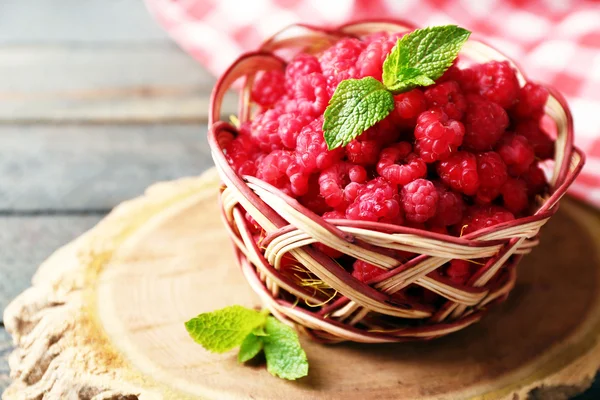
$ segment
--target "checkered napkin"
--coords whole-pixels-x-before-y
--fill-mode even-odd
[[[255,49],[266,38],[290,24],[297,22],[332,26],[357,19],[390,17],[409,20],[418,26],[452,24],[457,24],[470,30],[518,62],[534,80],[556,87],[567,97],[574,117],[576,143],[588,156],[587,165],[569,192],[600,207],[600,2],[592,0],[460,0],[456,1],[446,0],[146,0],[148,8],[176,42],[216,75],[222,73],[229,64],[243,52]]]

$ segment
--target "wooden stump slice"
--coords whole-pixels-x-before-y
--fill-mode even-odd
[[[262,365],[240,366],[234,352],[218,355],[208,353],[188,337],[183,322],[199,313],[234,304],[257,306],[258,302],[234,262],[231,246],[221,222],[216,197],[219,180],[213,170],[200,177],[158,184],[149,188],[144,196],[120,205],[95,228],[53,254],[36,273],[32,287],[20,295],[5,311],[4,321],[17,346],[10,359],[13,382],[2,399],[80,398],[85,399],[344,399],[483,399],[566,398],[588,387],[600,364],[600,218],[597,213],[571,200],[564,201],[561,209],[542,231],[542,244],[520,264],[518,284],[509,299],[481,321],[458,333],[429,342],[386,345],[345,344],[326,346],[302,339],[310,364],[309,376],[293,383],[272,377]]]

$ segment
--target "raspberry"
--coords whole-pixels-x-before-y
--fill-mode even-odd
[[[402,205],[405,212],[405,216],[408,221],[423,223],[435,215],[439,198],[437,190],[431,181],[424,179],[418,179],[411,182],[402,188],[401,194],[402,200]]]
[[[286,172],[288,168],[295,160],[293,152],[286,150],[275,150],[261,159],[258,164],[257,173],[256,177],[278,188],[284,188],[290,183]]]
[[[445,227],[456,224],[462,220],[465,206],[462,196],[450,190],[441,183],[434,183],[438,194],[438,203],[435,215],[428,222],[434,225],[430,230],[434,231],[433,227],[444,227],[444,231],[442,232],[438,231],[438,233],[447,233]]]
[[[554,141],[540,129],[539,122],[533,119],[527,119],[519,122],[515,127],[515,133],[526,137],[530,144],[533,148],[536,156],[543,160],[553,158],[554,154]]]
[[[324,215],[324,213],[331,211],[331,207],[327,205],[324,198],[320,194],[320,189],[317,176],[314,175],[309,178],[307,193],[303,195],[298,199],[301,204],[313,212],[319,215]]]
[[[518,118],[523,118],[540,117],[544,112],[544,107],[549,96],[548,90],[543,86],[530,82],[528,82],[520,89],[517,102],[512,110],[514,116]]]
[[[274,109],[270,109],[256,116],[251,123],[251,132],[252,136],[262,151],[267,153],[276,150],[282,149],[283,145],[279,133],[279,118],[281,114],[280,111]]]
[[[223,149],[226,159],[236,172],[241,175],[256,175],[256,168],[255,157],[257,150],[252,138],[247,134],[240,133],[237,137],[229,142]]]
[[[366,130],[358,138],[358,140],[374,140],[381,146],[385,146],[397,142],[402,132],[398,127],[391,115],[390,115]]]
[[[324,197],[327,204],[332,207],[336,208],[342,205],[345,199],[344,196],[344,187],[351,182],[351,176],[358,180],[353,180],[353,182],[361,183],[365,181],[367,175],[365,169],[361,166],[354,166],[346,162],[340,162],[322,171],[318,179],[320,190],[320,194]]]
[[[377,162],[380,150],[380,144],[375,140],[360,140],[360,138],[351,141],[346,147],[345,150],[346,156],[350,162],[360,165],[366,166],[373,165]]]
[[[298,101],[296,106],[299,112],[305,115],[316,117],[322,114],[327,106],[330,98],[328,91],[326,78],[321,73],[312,73],[308,75],[300,77],[293,85],[293,90],[294,98]]]
[[[285,93],[285,88],[284,84],[285,80],[283,71],[278,70],[269,70],[271,71],[266,71],[260,74],[255,81],[251,93],[251,97],[253,101],[262,106],[269,107],[278,101]]]
[[[456,259],[450,260],[450,262],[445,271],[445,273],[452,282],[456,284],[465,284],[472,274],[473,267],[472,269],[473,264],[466,260]]]
[[[374,265],[361,260],[356,260],[353,265],[352,276],[361,281],[362,282],[368,282],[387,271]]]
[[[528,194],[532,196],[543,193],[546,189],[547,185],[546,177],[543,171],[538,165],[534,163],[530,167],[528,171],[524,173],[521,177],[527,183]]]
[[[478,83],[479,79],[478,69],[476,67],[472,68],[468,68],[460,69],[453,66],[448,69],[444,75],[447,76],[447,80],[453,80],[457,82],[465,94],[466,93],[478,93],[479,91]]]
[[[464,95],[462,93],[460,87],[456,81],[448,81],[441,83],[439,83],[427,89],[424,93],[424,95],[427,101],[428,108],[439,108],[450,118],[454,120],[459,120],[462,118],[467,107],[467,102]]]
[[[472,206],[468,211],[467,215],[462,222],[462,235],[464,235],[502,223],[514,220],[514,215],[509,211],[500,206],[490,205],[485,206]]]
[[[334,211],[329,211],[324,213],[322,216],[325,219],[345,219],[345,214],[340,211],[336,210],[332,210]]]
[[[412,146],[407,142],[401,142],[384,149],[381,153],[377,165],[377,170],[378,174],[394,184],[405,185],[419,178],[425,177],[427,173],[427,168],[425,162],[420,158],[416,154],[412,153]],[[404,161],[404,164],[398,164],[399,161]]]
[[[396,187],[382,178],[374,178],[358,191],[358,195],[348,207],[346,211],[346,218],[353,220],[361,220],[401,224],[403,219],[399,203],[399,198]]]
[[[525,137],[521,135],[511,134],[506,134],[502,139],[497,149],[498,152],[506,164],[508,168],[509,173],[514,176],[518,176],[526,172],[534,161],[535,157],[534,150]]]
[[[510,64],[506,61],[492,61],[478,66],[477,71],[479,94],[507,109],[511,107],[517,100],[519,93],[519,83],[514,71]]]
[[[501,156],[497,152],[489,151],[491,152],[481,153],[476,155],[477,161],[478,174],[480,185],[476,195],[476,200],[478,204],[486,204],[491,202],[500,194],[500,190],[502,186],[506,181],[508,177],[507,168]]]
[[[391,39],[386,36],[381,36],[371,40],[360,54],[356,64],[359,69],[359,76],[362,77],[371,76],[378,80],[382,80],[382,71],[383,63],[390,52],[396,43],[396,39]]]
[[[439,109],[434,109],[425,112],[419,115],[414,132],[415,137],[417,141],[417,151],[421,157],[425,162],[430,163],[440,160],[444,160],[462,144],[465,129],[461,122],[449,118],[444,112]]]
[[[482,151],[491,150],[500,138],[507,127],[509,123],[508,115],[504,109],[496,103],[487,100],[482,97],[474,95],[467,95],[468,105],[465,118],[465,129],[464,144],[468,149],[476,151]]]
[[[296,157],[299,166],[307,173],[312,173],[318,169],[322,170],[332,165],[341,159],[344,153],[344,149],[340,147],[333,150],[329,151],[324,140],[322,128],[323,121],[323,117],[320,117],[303,128],[297,138]]]
[[[365,47],[364,43],[357,39],[351,38],[340,39],[336,44],[324,51],[320,58],[320,62],[323,73],[327,78],[331,94],[340,82],[345,79],[354,78],[359,78],[359,72],[356,63],[360,54]]]
[[[292,61],[287,64],[285,72],[285,84],[289,91],[293,88],[295,82],[302,77],[314,73],[321,73],[322,71],[318,59],[312,55],[301,53],[295,57]]]
[[[425,96],[421,90],[417,89],[413,89],[413,90],[403,93],[394,96],[395,103],[395,107],[392,113],[392,115],[398,125],[405,126],[413,126],[416,122],[418,116],[427,109],[427,102]]]
[[[444,161],[440,161],[437,165],[437,171],[440,178],[444,183],[453,189],[467,195],[475,195],[480,183],[478,175],[476,158],[474,154],[463,151],[459,151],[455,153],[452,153],[448,159]]]
[[[296,112],[294,113],[286,113],[279,116],[278,121],[279,124],[278,129],[278,134],[283,145],[289,149],[295,149],[297,137],[301,129],[313,118]]]
[[[511,178],[506,181],[501,190],[503,200],[503,204],[505,208],[514,214],[518,214],[525,210],[528,206],[528,198],[527,185],[524,180],[513,178]]]

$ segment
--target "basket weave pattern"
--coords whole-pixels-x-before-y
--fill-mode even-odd
[[[278,318],[294,325],[318,340],[325,342],[350,341],[376,343],[435,338],[461,329],[479,320],[491,305],[505,299],[515,283],[517,262],[538,243],[539,230],[557,210],[559,201],[582,168],[584,160],[583,152],[573,147],[572,116],[562,96],[551,89],[545,112],[555,121],[557,128],[556,150],[550,193],[540,201],[538,212],[533,215],[472,233],[459,238],[395,225],[351,220],[324,220],[272,186],[254,177],[241,177],[228,165],[221,145],[236,135],[236,127],[219,119],[224,94],[241,77],[244,81],[240,96],[239,121],[244,122],[251,118],[250,92],[255,74],[260,71],[285,68],[285,59],[300,51],[317,53],[345,35],[360,37],[377,31],[400,32],[415,29],[411,24],[395,21],[366,21],[328,30],[301,25],[289,27],[265,42],[260,50],[240,57],[219,80],[212,95],[209,125],[209,141],[213,158],[223,182],[220,200],[225,223],[235,247],[237,259],[246,278],[263,303]],[[333,260],[310,245],[318,241],[349,256],[380,266],[388,271],[370,282],[360,282]],[[490,258],[465,285],[453,283],[436,271],[452,259],[476,260]],[[446,299],[440,307],[398,300],[393,294],[413,283],[438,294]],[[470,39],[460,54],[476,62],[508,59],[482,42]],[[281,263],[286,254],[292,255],[313,280],[297,280],[279,272]],[[244,217],[246,210],[264,229],[264,239],[257,246]],[[385,248],[420,254],[406,263],[387,256]],[[518,72],[522,84],[525,76]]]

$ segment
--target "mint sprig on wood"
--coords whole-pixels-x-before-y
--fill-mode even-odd
[[[185,323],[186,328],[191,338],[209,351],[217,353],[223,353],[239,347],[238,362],[243,363],[252,359],[264,350],[268,371],[273,375],[284,379],[293,380],[300,378],[308,374],[308,363],[306,355],[300,344],[297,333],[290,327],[282,323],[275,318],[268,315],[268,312],[252,310],[238,305],[234,305],[215,311],[201,314]]]
[[[394,108],[393,95],[408,91],[419,86],[428,86],[434,83],[452,64],[471,32],[455,25],[448,25],[418,29],[400,38],[384,62],[382,82],[370,77],[344,80],[337,87],[325,111],[323,127],[325,141],[329,150],[344,146],[357,137],[367,129],[385,118]]]

